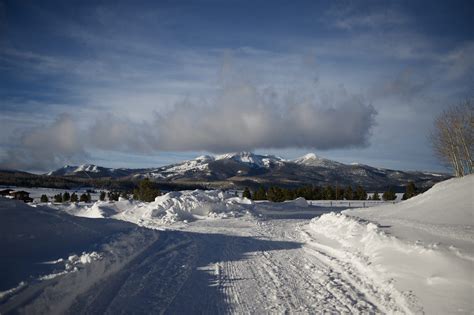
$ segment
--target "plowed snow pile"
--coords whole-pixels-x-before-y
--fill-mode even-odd
[[[364,209],[347,210],[340,214],[331,213],[312,220],[307,231],[311,240],[315,246],[337,258],[341,265],[348,265],[391,290],[400,292],[400,297],[406,301],[408,309],[413,311],[444,314],[457,312],[466,313],[473,313],[474,279],[474,224],[473,219],[474,205],[473,200],[474,174],[460,179],[452,179],[438,184],[428,191],[407,201],[396,204]]]
[[[205,217],[218,217],[223,218],[240,216],[252,207],[252,201],[248,199],[236,197],[232,194],[216,190],[210,191],[195,190],[193,191],[186,191],[170,192],[162,196],[157,197],[154,202],[146,203],[133,200],[120,199],[118,202],[98,201],[91,205],[83,204],[72,204],[65,206],[58,206],[72,215],[95,218],[106,218],[110,217],[135,223],[141,225],[151,227],[183,221],[191,221]]]

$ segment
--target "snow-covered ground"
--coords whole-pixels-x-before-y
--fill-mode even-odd
[[[94,284],[122,267],[158,239],[158,233],[152,230],[138,227],[130,223],[112,220],[101,220],[75,217],[45,206],[31,206],[20,201],[0,198],[0,313],[7,313],[12,310],[21,310],[27,313],[56,313],[65,310],[78,295],[91,288]]]
[[[335,257],[341,265],[346,265],[355,272],[364,273],[394,291],[398,291],[407,298],[411,310],[422,310],[428,313],[439,313],[446,314],[458,312],[470,313],[474,311],[474,221],[474,174],[460,179],[452,179],[438,184],[428,191],[402,203],[371,208],[347,210],[339,214],[331,213],[312,220],[306,231],[309,242],[318,250],[322,250]]]
[[[371,203],[364,208],[341,211],[348,208],[339,203],[315,205],[302,199],[283,203],[255,202],[218,191],[186,191],[169,193],[149,203],[126,200],[88,204],[55,204],[31,206],[9,200],[0,201],[2,268],[0,314],[13,310],[23,313],[235,313],[271,314],[278,313],[474,313],[471,297],[473,293],[473,176],[441,183],[422,195],[401,203],[385,205]]]

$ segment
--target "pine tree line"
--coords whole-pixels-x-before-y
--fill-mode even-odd
[[[302,197],[308,200],[367,200],[368,196],[366,190],[361,186],[357,186],[354,191],[351,186],[345,188],[338,186],[327,185],[322,187],[318,186],[305,186],[294,189],[283,188],[276,186],[272,186],[266,189],[262,186],[252,193],[250,191],[247,187],[244,189],[243,196],[244,197],[255,200],[267,200],[275,202],[282,202],[286,200],[291,200]]]
[[[344,187],[328,185],[323,187],[317,186],[305,186],[294,189],[283,188],[276,186],[272,186],[267,189],[261,186],[256,190],[251,192],[247,186],[243,192],[243,197],[254,200],[267,200],[275,202],[282,202],[286,200],[292,200],[301,197],[307,200],[376,200],[392,201],[396,199],[396,194],[392,187],[382,193],[382,199],[377,191],[369,198],[365,189],[359,185],[354,189],[350,186]],[[406,186],[406,191],[403,197],[404,200],[408,199],[418,194],[418,190],[413,182],[409,182]]]
[[[71,194],[68,192],[63,192],[65,193],[60,193],[53,196],[53,200],[55,203],[72,202],[91,202],[91,196],[89,192],[81,194],[80,198],[75,192]],[[48,202],[49,200],[48,196],[43,194],[40,198],[41,203],[42,202]]]

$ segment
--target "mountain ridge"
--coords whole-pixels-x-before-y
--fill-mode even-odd
[[[275,185],[294,187],[304,185],[361,185],[368,189],[379,189],[383,187],[401,187],[410,181],[414,181],[418,186],[425,188],[431,187],[435,183],[451,177],[445,174],[432,173],[415,171],[406,171],[378,168],[362,164],[346,164],[321,157],[313,153],[309,153],[296,159],[288,160],[272,155],[262,155],[249,152],[233,152],[214,156],[205,155],[181,162],[154,168],[138,169],[116,168],[108,168],[91,164],[85,164],[78,166],[67,165],[62,168],[45,174],[47,176],[62,176],[70,178],[76,177],[85,178],[103,178],[136,180],[147,178],[157,182],[176,183],[194,183],[205,184],[212,188],[227,188],[248,186],[253,187]]]

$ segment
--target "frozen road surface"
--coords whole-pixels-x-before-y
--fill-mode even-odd
[[[354,274],[322,251],[304,244],[303,235],[298,227],[304,221],[292,220],[277,220],[257,221],[250,218],[197,221],[181,231],[162,231],[159,238],[138,256],[116,273],[97,283],[86,292],[77,297],[68,312],[72,314],[83,313],[165,313],[169,314],[212,313],[282,313],[349,312],[356,313],[402,311],[394,296],[380,293],[376,283],[372,283],[362,275]]]

